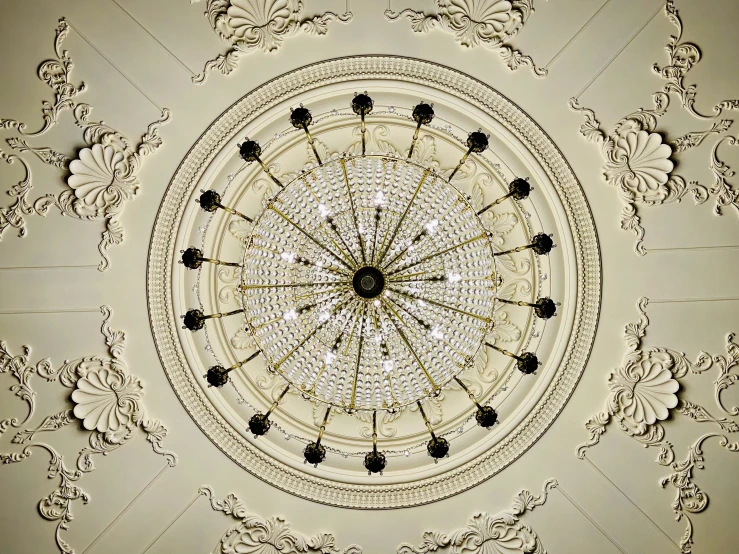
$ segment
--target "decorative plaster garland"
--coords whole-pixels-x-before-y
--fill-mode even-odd
[[[92,355],[65,362],[61,367],[55,370],[47,357],[33,366],[28,366],[29,346],[23,346],[23,354],[14,356],[9,351],[5,342],[0,341],[0,373],[11,373],[18,383],[10,388],[16,395],[29,404],[29,413],[22,423],[16,418],[8,418],[0,421],[0,434],[6,431],[9,425],[17,428],[29,421],[34,412],[34,392],[30,384],[31,375],[36,374],[50,382],[59,380],[65,387],[72,389],[71,398],[74,407],[46,417],[36,428],[19,431],[12,439],[13,444],[25,445],[20,452],[0,453],[0,463],[6,464],[23,462],[31,455],[34,448],[46,449],[51,457],[48,478],[60,478],[59,487],[39,502],[39,512],[46,520],[59,521],[56,531],[56,541],[61,553],[73,554],[74,550],[61,537],[61,532],[67,529],[72,520],[71,503],[80,499],[87,504],[89,495],[73,484],[85,474],[94,470],[93,455],[100,454],[106,455],[122,446],[142,429],[154,452],[165,457],[170,468],[177,464],[177,456],[163,448],[162,443],[168,432],[161,422],[150,418],[142,402],[143,386],[138,378],[130,374],[122,357],[126,337],[123,332],[111,330],[108,323],[112,313],[108,306],[100,306],[104,317],[101,329],[110,357]],[[76,470],[69,470],[64,466],[62,456],[51,446],[41,443],[28,444],[38,433],[55,431],[78,421],[89,433],[88,445],[80,451],[76,464]]]
[[[522,66],[530,67],[535,76],[541,78],[547,76],[547,70],[536,66],[532,58],[523,54],[518,50],[511,48],[508,44],[523,27],[533,10],[533,0],[436,0],[436,13],[430,15],[423,11],[407,9],[398,12],[389,8],[384,12],[387,20],[396,20],[403,16],[409,18],[413,32],[423,33],[428,32],[438,25],[442,30],[455,35],[455,40],[465,47],[470,48],[483,45],[498,52],[509,69],[515,70]]]
[[[202,73],[192,78],[193,83],[202,84],[210,72],[216,70],[225,75],[230,74],[237,66],[241,56],[257,50],[271,52],[278,49],[286,39],[301,31],[308,34],[326,35],[330,21],[349,22],[354,15],[347,8],[342,15],[327,11],[312,17],[303,17],[303,0],[208,0],[205,14],[215,33],[230,46],[228,51],[207,62]]]
[[[538,536],[529,524],[518,518],[527,511],[532,511],[546,502],[550,490],[558,486],[556,479],[549,479],[544,484],[541,495],[533,495],[527,490],[523,490],[515,497],[511,510],[494,515],[486,512],[479,512],[473,515],[467,526],[448,534],[437,531],[424,533],[422,543],[417,546],[403,544],[398,547],[397,554],[425,554],[442,550],[451,554],[494,554],[502,552],[514,554],[547,554]]]
[[[669,64],[662,68],[655,64],[653,70],[667,81],[662,90],[653,94],[655,108],[651,110],[640,109],[622,118],[607,132],[603,130],[593,110],[581,106],[577,98],[570,98],[569,105],[572,110],[584,115],[586,121],[580,127],[580,133],[588,140],[600,145],[605,163],[603,171],[606,182],[616,187],[625,205],[621,213],[621,228],[636,235],[635,251],[642,256],[647,252],[642,243],[645,233],[636,206],[655,206],[680,201],[688,191],[693,195],[696,204],[704,203],[712,195],[716,199],[715,213],[721,216],[723,207],[732,206],[739,211],[739,193],[727,180],[735,173],[717,157],[718,148],[723,144],[736,145],[736,137],[724,136],[716,141],[712,149],[709,167],[714,175],[714,183],[708,187],[693,181],[687,183],[685,179],[673,172],[675,165],[670,158],[698,146],[710,135],[725,135],[734,120],[724,119],[714,122],[710,129],[688,133],[667,143],[660,132],[656,131],[658,119],[666,113],[669,103],[669,94],[676,94],[687,111],[701,120],[718,118],[724,110],[739,109],[739,100],[720,101],[713,109],[714,116],[705,116],[695,110],[696,85],[685,86],[683,81],[686,74],[700,59],[700,52],[695,44],[681,41],[682,23],[672,0],[666,0],[665,14],[678,30],[677,35],[670,36],[666,49],[670,59]]]
[[[538,536],[529,524],[521,520],[519,516],[544,504],[550,491],[559,485],[555,479],[545,481],[542,494],[533,495],[527,490],[523,490],[515,497],[511,510],[493,515],[486,512],[479,512],[473,515],[467,526],[447,534],[439,531],[431,531],[424,533],[422,542],[417,546],[405,543],[398,546],[396,554],[426,554],[430,552],[447,552],[451,554],[482,554],[502,552],[513,554],[547,554]],[[324,554],[360,554],[364,551],[355,543],[341,550],[335,546],[335,537],[331,534],[321,533],[309,538],[292,531],[290,523],[279,517],[262,518],[248,513],[241,500],[235,494],[230,494],[222,501],[215,500],[213,488],[204,485],[197,491],[210,501],[212,509],[233,517],[240,523],[228,529],[220,540],[217,552],[221,554],[257,554],[269,552],[284,554],[319,553]]]
[[[665,439],[665,430],[660,422],[669,418],[671,409],[700,423],[713,423],[726,433],[739,432],[739,425],[733,420],[714,417],[702,406],[678,396],[679,381],[689,373],[701,374],[715,364],[721,371],[715,382],[715,399],[719,408],[728,415],[739,416],[739,407],[725,408],[720,394],[739,379],[739,375],[730,371],[739,364],[739,345],[735,344],[733,333],[727,336],[727,356],[712,356],[702,351],[695,362],[689,361],[684,353],[661,347],[642,348],[642,341],[649,323],[646,313],[648,298],[641,298],[637,304],[641,315],[639,322],[626,325],[625,340],[628,350],[622,367],[616,368],[610,375],[608,383],[610,391],[605,410],[592,417],[585,425],[590,435],[589,440],[577,448],[578,457],[583,458],[588,448],[598,444],[609,423],[616,421],[622,430],[645,446],[659,448],[658,464],[671,467],[673,473],[660,481],[661,485],[671,484],[678,490],[673,507],[677,521],[686,519],[686,530],[679,543],[683,553],[692,552],[693,528],[688,513],[699,513],[707,507],[708,497],[692,480],[693,469],[703,469],[702,444],[711,437],[717,437],[721,446],[732,452],[739,451],[739,442],[730,442],[725,435],[718,433],[705,433],[690,447],[687,459],[676,463],[672,444]]]
[[[169,186],[159,212],[150,247],[148,275],[148,301],[152,329],[163,366],[177,395],[195,421],[214,443],[240,465],[258,477],[295,495],[328,504],[356,508],[385,508],[416,505],[442,499],[470,488],[490,477],[522,455],[544,432],[561,410],[573,391],[590,354],[600,303],[600,255],[591,214],[579,183],[559,151],[538,125],[516,106],[492,88],[461,73],[429,62],[399,57],[366,56],[336,59],[311,65],[286,74],[254,90],[224,113],[203,135],[183,161]],[[489,114],[524,143],[552,181],[561,200],[574,238],[574,262],[576,266],[575,311],[572,333],[557,374],[537,404],[507,438],[480,457],[441,475],[404,484],[384,485],[347,484],[307,474],[264,454],[230,426],[209,402],[188,365],[179,342],[176,319],[172,304],[172,270],[175,254],[182,246],[176,242],[176,232],[188,201],[209,164],[226,143],[242,132],[246,124],[270,108],[299,94],[332,83],[372,79],[413,83],[450,93]]]
[[[43,126],[38,132],[26,133],[26,124],[12,119],[0,119],[0,128],[17,129],[22,135],[34,137],[43,134],[58,122],[59,113],[72,109],[76,125],[82,129],[86,147],[79,150],[74,160],[48,147],[35,147],[18,137],[7,138],[8,144],[18,152],[31,152],[44,163],[64,170],[68,175],[66,181],[68,188],[57,196],[49,194],[36,199],[32,205],[28,198],[32,188],[31,171],[26,163],[15,156],[9,156],[0,151],[0,159],[11,163],[18,158],[26,170],[26,177],[8,193],[18,199],[12,206],[0,209],[0,240],[4,230],[9,227],[18,228],[20,238],[27,234],[24,216],[35,214],[45,216],[53,205],[63,214],[84,221],[104,220],[105,226],[98,248],[103,259],[98,268],[101,272],[107,270],[110,264],[107,252],[110,246],[123,242],[123,227],[118,219],[128,201],[134,196],[140,183],[137,175],[144,157],[153,153],[163,143],[157,128],[170,119],[170,111],[164,108],[159,119],[149,125],[146,132],[136,145],[122,134],[103,122],[89,121],[92,106],[73,100],[77,95],[87,89],[83,82],[78,87],[68,82],[74,65],[68,52],[62,49],[62,43],[71,29],[63,17],[57,26],[54,47],[58,59],[43,61],[38,72],[39,78],[56,91],[55,102],[42,101]]]
[[[205,496],[210,502],[212,509],[231,516],[239,522],[236,526],[229,528],[219,542],[219,554],[264,554],[268,553],[285,554],[317,553],[324,554],[362,554],[362,548],[353,544],[342,550],[335,547],[335,538],[332,534],[320,533],[308,538],[291,530],[291,525],[282,518],[274,516],[266,519],[248,513],[241,500],[233,494],[228,494],[223,501],[215,501],[213,488],[204,486],[197,490],[199,494]]]

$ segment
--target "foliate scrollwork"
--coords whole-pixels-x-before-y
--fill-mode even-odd
[[[233,494],[229,494],[223,501],[216,501],[212,487],[204,486],[197,491],[209,500],[213,510],[229,515],[239,522],[236,526],[229,528],[219,542],[219,552],[223,554],[292,554],[309,553],[332,554],[362,554],[362,549],[356,545],[351,545],[343,549],[336,548],[334,535],[324,533],[319,533],[312,537],[306,537],[293,531],[290,524],[280,517],[263,518],[248,513],[240,499]]]
[[[328,32],[328,24],[332,21],[349,22],[353,14],[347,10],[342,14],[327,12],[311,17],[305,17],[303,13],[304,6],[302,0],[208,0],[205,14],[214,31],[231,48],[226,52],[207,62],[202,73],[192,78],[193,83],[202,84],[210,72],[216,70],[225,75],[230,74],[238,65],[239,58],[254,51],[271,52],[278,49],[286,39],[301,31],[308,34],[323,35]]]
[[[178,457],[161,446],[168,431],[160,422],[149,417],[143,403],[143,386],[139,379],[131,375],[121,357],[125,343],[124,332],[110,329],[109,323],[112,313],[108,306],[101,306],[104,318],[101,329],[110,357],[92,355],[69,361],[55,369],[46,358],[33,367],[27,365],[30,348],[23,346],[24,354],[14,356],[10,354],[5,343],[0,340],[0,372],[11,372],[19,382],[10,389],[30,405],[29,415],[23,423],[29,420],[33,412],[33,400],[35,393],[30,386],[30,378],[34,373],[50,382],[59,382],[66,388],[73,389],[70,397],[73,407],[48,416],[36,428],[19,431],[11,443],[25,445],[22,451],[0,455],[0,463],[18,463],[27,459],[34,447],[42,447],[52,455],[49,478],[61,477],[61,486],[39,504],[39,510],[46,519],[59,520],[56,538],[60,552],[71,554],[75,551],[60,537],[60,532],[67,529],[72,517],[69,504],[74,500],[81,499],[86,502],[88,497],[79,489],[69,483],[79,480],[82,474],[94,471],[93,455],[106,454],[122,446],[142,429],[154,452],[164,457],[170,467],[176,465]],[[88,446],[80,451],[74,471],[67,470],[53,447],[39,443],[30,443],[38,433],[54,431],[74,423],[79,423],[81,428],[89,431]],[[17,421],[5,420],[16,427],[21,426]]]
[[[50,454],[50,461],[47,475],[49,479],[59,478],[60,482],[58,487],[46,497],[41,499],[38,505],[38,509],[41,516],[50,521],[58,521],[55,535],[56,541],[61,553],[66,554],[74,554],[74,549],[61,537],[61,532],[68,530],[69,524],[73,519],[71,508],[71,503],[76,500],[80,500],[84,503],[89,502],[89,496],[74,483],[80,479],[83,474],[78,470],[68,470],[63,462],[63,458],[58,452],[48,445],[41,443],[35,443],[25,447],[22,452],[7,454],[0,453],[0,462],[4,464],[21,463],[31,456],[33,448],[43,448]]]
[[[687,111],[701,119],[715,119],[726,110],[739,110],[739,100],[725,100],[716,105],[711,116],[702,115],[695,108],[696,84],[685,85],[684,77],[702,56],[696,44],[681,41],[683,25],[672,0],[666,0],[665,15],[677,28],[677,35],[671,35],[666,47],[670,62],[665,67],[653,66],[654,71],[667,81],[662,90],[653,94],[655,105],[653,110],[639,110],[622,118],[607,132],[603,130],[593,110],[581,106],[576,98],[570,98],[570,108],[584,116],[586,121],[578,129],[586,139],[600,145],[605,164],[602,168],[606,182],[616,187],[625,204],[621,216],[621,228],[632,232],[636,237],[635,251],[641,255],[647,254],[642,242],[645,233],[637,206],[655,206],[680,201],[689,191],[696,204],[702,204],[712,196],[716,201],[715,213],[721,216],[723,207],[732,206],[739,212],[739,192],[727,181],[735,172],[717,158],[717,148],[725,142],[732,145],[737,144],[737,138],[726,135],[734,120],[728,119],[716,120],[709,129],[687,133],[667,143],[656,129],[658,119],[666,113],[670,94],[676,94]],[[673,158],[698,146],[713,134],[720,137],[713,146],[709,167],[714,176],[714,184],[705,187],[696,181],[688,181],[674,173]]]
[[[2,239],[2,235],[6,228],[11,227],[17,229],[19,237],[24,237],[26,233],[26,224],[24,216],[33,214],[33,208],[29,202],[28,196],[32,188],[31,175],[30,169],[26,162],[14,155],[8,155],[0,149],[0,160],[4,161],[9,164],[14,164],[17,160],[22,165],[25,171],[25,177],[16,185],[7,191],[8,195],[15,198],[15,202],[11,206],[0,208],[0,242]]]
[[[545,482],[542,494],[533,496],[528,490],[524,490],[516,496],[511,510],[494,515],[482,512],[474,514],[466,526],[449,534],[437,531],[424,533],[422,542],[418,546],[403,544],[398,547],[397,554],[425,554],[442,550],[451,554],[460,554],[464,553],[477,554],[513,553],[526,554],[547,554],[536,533],[529,524],[518,517],[527,511],[531,511],[545,503],[550,490],[557,487],[557,481],[552,479]]]
[[[456,41],[466,48],[484,46],[498,51],[502,59],[511,70],[515,70],[522,66],[530,67],[536,77],[543,77],[547,76],[547,70],[536,66],[532,58],[509,46],[509,42],[517,35],[533,10],[533,0],[435,0],[436,13],[429,14],[408,8],[398,12],[389,9],[385,11],[385,17],[389,20],[396,20],[402,17],[408,17],[413,32],[427,32],[438,25],[443,30],[454,35]]]
[[[19,422],[16,417],[3,420],[2,428],[3,432],[10,425],[17,427],[29,421],[34,414],[36,392],[31,388],[30,379],[36,373],[43,376],[51,366],[48,358],[41,360],[34,366],[29,365],[28,360],[31,350],[29,346],[24,345],[22,354],[14,355],[10,353],[6,343],[0,340],[0,373],[9,373],[18,381],[9,388],[16,396],[28,404],[28,412],[25,418]]]
[[[714,384],[717,405],[729,415],[739,415],[739,408],[726,409],[721,402],[720,393],[739,378],[736,374],[730,373],[739,360],[739,347],[733,341],[733,335],[727,335],[727,356],[712,356],[702,351],[692,363],[684,353],[661,347],[642,347],[642,341],[649,323],[646,313],[647,298],[640,298],[638,305],[641,316],[639,322],[628,324],[625,329],[625,339],[628,350],[623,365],[612,372],[608,381],[610,393],[604,410],[596,414],[585,424],[590,438],[577,448],[578,457],[583,458],[587,449],[599,442],[608,425],[613,421],[626,433],[647,447],[655,447],[660,450],[656,462],[672,468],[674,473],[661,482],[663,486],[669,482],[679,490],[673,507],[678,521],[685,519],[687,528],[680,542],[682,552],[691,553],[693,529],[688,514],[701,512],[707,507],[707,497],[692,481],[692,470],[703,468],[701,445],[708,437],[720,437],[721,445],[732,451],[739,451],[739,444],[730,442],[724,435],[710,433],[703,436],[690,448],[688,459],[682,462],[676,461],[672,444],[665,439],[665,430],[661,422],[667,420],[673,411],[686,416],[696,422],[716,425],[724,432],[739,432],[739,425],[733,420],[713,417],[703,406],[678,396],[680,389],[679,381],[690,373],[700,375],[715,364],[721,372]]]
[[[644,231],[636,206],[656,206],[680,201],[690,191],[697,204],[705,202],[711,194],[716,199],[716,214],[721,215],[721,207],[732,205],[739,210],[739,193],[725,180],[735,173],[717,159],[716,152],[719,145],[725,140],[732,144],[737,143],[733,137],[725,136],[716,143],[713,149],[710,167],[716,179],[711,187],[703,186],[696,182],[687,183],[685,179],[673,172],[675,165],[672,159],[678,154],[699,145],[708,135],[725,133],[731,126],[732,120],[722,120],[706,131],[689,133],[669,143],[664,142],[662,134],[655,132],[658,117],[665,115],[669,101],[667,95],[659,92],[654,95],[655,108],[651,110],[640,109],[618,121],[609,132],[603,131],[592,110],[582,107],[575,98],[570,99],[570,109],[584,115],[585,123],[581,125],[580,132],[587,139],[600,145],[605,163],[602,168],[605,181],[616,188],[625,204],[621,216],[621,228],[632,232],[638,238],[634,250],[641,255],[647,254],[643,244]]]
[[[693,469],[705,469],[702,445],[706,440],[712,437],[717,437],[721,446],[732,452],[739,452],[739,443],[730,441],[726,436],[714,433],[702,435],[689,449],[687,459],[674,462],[670,465],[673,473],[659,482],[663,488],[669,483],[677,490],[676,496],[672,505],[676,521],[685,520],[686,529],[679,543],[682,552],[688,554],[692,553],[693,539],[693,525],[689,515],[704,511],[708,504],[708,495],[699,488],[693,481]]]
[[[54,43],[54,48],[57,58],[43,61],[38,69],[38,78],[55,91],[55,97],[53,103],[46,100],[42,101],[42,115],[44,122],[40,130],[33,132],[26,132],[26,124],[13,119],[6,119],[0,118],[0,128],[7,129],[16,129],[25,136],[37,136],[43,134],[52,126],[57,123],[59,114],[65,110],[73,109],[75,105],[74,99],[77,95],[86,90],[85,82],[75,85],[70,82],[70,76],[74,65],[68,51],[62,49],[62,44],[69,32],[69,26],[65,19],[60,19],[56,31]]]
[[[668,19],[677,29],[677,35],[670,35],[669,40],[665,48],[669,57],[669,63],[662,67],[655,63],[652,68],[659,76],[668,81],[663,88],[664,93],[674,93],[679,97],[684,108],[694,116],[704,119],[710,119],[720,116],[723,110],[734,110],[739,109],[739,100],[725,100],[718,103],[712,110],[714,115],[708,116],[699,113],[695,108],[695,101],[697,92],[695,84],[685,86],[684,79],[686,75],[701,58],[701,52],[696,44],[689,42],[681,42],[683,30],[683,25],[678,12],[674,5],[674,0],[667,0],[665,4],[665,14]]]
[[[150,124],[138,144],[134,144],[120,133],[103,122],[93,122],[88,119],[92,108],[87,104],[75,102],[74,97],[84,89],[84,84],[76,87],[68,83],[73,64],[68,52],[60,47],[70,28],[65,20],[61,18],[54,46],[60,60],[44,62],[39,70],[39,77],[57,91],[56,104],[44,103],[45,126],[40,132],[24,133],[25,125],[14,120],[0,120],[0,127],[16,129],[24,135],[35,136],[43,133],[57,121],[58,114],[63,110],[73,110],[76,125],[82,129],[86,147],[80,148],[74,160],[52,148],[34,146],[16,136],[7,139],[8,144],[17,152],[30,152],[44,163],[67,172],[66,189],[57,195],[45,195],[32,202],[27,199],[31,188],[30,171],[26,163],[21,160],[26,169],[26,178],[8,193],[19,198],[12,207],[0,209],[0,234],[9,226],[18,228],[20,237],[25,235],[25,215],[37,214],[45,217],[51,206],[56,206],[63,215],[86,221],[102,220],[106,224],[98,248],[103,258],[98,269],[104,272],[110,264],[107,254],[109,247],[123,241],[123,228],[117,217],[136,192],[139,182],[137,177],[142,157],[152,153],[163,143],[157,129],[170,118],[170,111],[164,108],[160,118]],[[0,158],[10,163],[19,158],[0,153]]]

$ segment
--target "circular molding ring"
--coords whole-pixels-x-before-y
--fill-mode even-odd
[[[491,477],[517,459],[538,440],[562,410],[573,392],[587,362],[594,339],[600,307],[601,283],[600,251],[593,219],[582,188],[561,152],[539,126],[515,104],[489,86],[463,73],[431,62],[402,57],[378,56],[358,56],[333,59],[296,69],[256,88],[225,111],[197,141],[178,168],[167,189],[158,213],[150,246],[147,273],[147,295],[150,321],[157,349],[168,379],[186,410],[211,441],[239,465],[257,477],[285,491],[310,500],[342,507],[368,509],[408,507],[436,501],[464,491]],[[343,483],[305,473],[265,455],[231,427],[212,406],[189,368],[177,334],[178,321],[172,305],[172,270],[177,249],[176,236],[185,207],[207,167],[224,145],[234,138],[250,120],[294,96],[333,83],[367,80],[380,79],[418,84],[453,94],[495,119],[524,144],[546,172],[562,202],[574,240],[576,272],[576,290],[574,323],[567,348],[554,379],[536,405],[506,438],[482,455],[446,473],[408,483],[375,485]]]

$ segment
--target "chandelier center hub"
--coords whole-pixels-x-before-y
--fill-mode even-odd
[[[380,295],[385,290],[385,275],[378,269],[371,266],[365,266],[356,271],[352,280],[353,288],[357,295],[365,299],[371,299]]]

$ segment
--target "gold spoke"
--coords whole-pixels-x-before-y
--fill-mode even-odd
[[[391,287],[390,290],[405,297],[426,302],[439,307],[445,309],[470,317],[477,319],[485,323],[489,323],[491,320],[487,318],[445,304],[437,301],[407,293]]]
[[[367,309],[367,304],[364,303],[359,324],[360,329],[359,332],[359,342],[357,355],[354,376],[350,406],[353,410],[355,408],[356,392],[359,371],[364,337],[363,328],[364,321]]]
[[[316,327],[307,335],[278,362],[275,365],[275,370],[279,369],[282,364],[288,359],[304,344],[318,332],[330,319],[330,318],[322,322]],[[339,303],[332,311],[332,315],[337,312],[338,309],[352,299],[351,295],[344,301]]]
[[[427,256],[406,266],[389,273],[388,275],[392,276],[425,262],[429,260],[442,255],[476,241],[487,237],[487,233],[483,233],[461,243],[443,250]]]
[[[378,265],[382,265],[382,263],[397,234],[417,196],[419,192],[430,172],[430,170],[426,168],[406,208],[398,222],[386,245],[383,239],[383,249],[379,258]]]
[[[318,269],[324,269],[331,272],[335,273],[344,277],[351,275],[343,269],[332,266],[324,266],[318,265],[314,262],[308,260],[301,257],[302,262],[294,262],[303,265],[308,265],[314,267]],[[270,248],[266,248],[262,246],[252,244],[247,248],[253,248],[265,252],[269,252],[275,254],[280,255],[283,253]]]
[[[391,322],[404,343],[425,375],[433,390],[438,390],[439,388],[426,368],[420,359],[403,331],[389,315],[388,318]],[[383,298],[383,307],[387,308],[402,322],[403,320],[397,312]]]
[[[294,227],[322,249],[333,256],[336,260],[347,268],[351,273],[355,269],[345,260],[336,254],[330,249],[324,245],[287,216],[273,204],[269,207],[287,222]]]
[[[383,270],[387,270],[389,268],[399,259],[405,255],[413,244],[420,241],[421,237],[428,235],[428,231],[424,226],[424,230],[416,236],[410,244],[399,253],[389,262],[383,266]],[[445,219],[456,205],[459,203],[458,199],[452,206],[447,209],[443,216],[439,216],[440,220]]]
[[[261,285],[241,285],[242,290],[253,289],[287,288],[306,287],[332,286],[341,285],[350,285],[352,281],[330,281],[326,282],[300,283]]]
[[[347,173],[345,160],[341,159],[340,161],[343,171],[345,184],[346,186],[351,208],[354,223],[360,248],[363,263],[366,265],[367,262],[366,257],[364,243],[360,231],[356,211]]]

